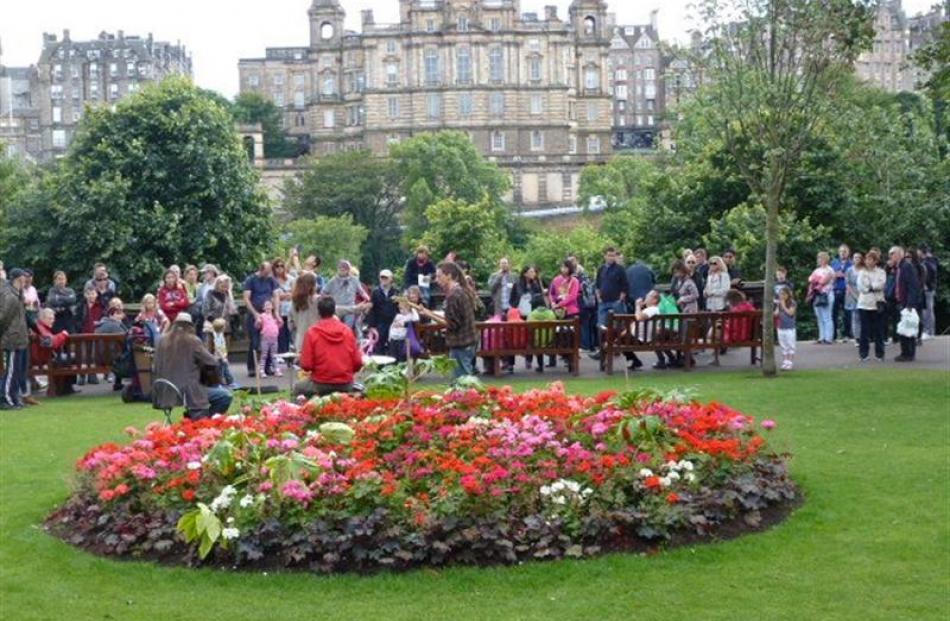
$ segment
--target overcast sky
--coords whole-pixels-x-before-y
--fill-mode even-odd
[[[305,45],[309,42],[307,11],[311,0],[164,0],[144,2],[131,0],[4,0],[0,30],[4,65],[24,66],[36,63],[42,48],[42,32],[61,34],[64,28],[70,29],[72,40],[95,38],[102,29],[146,36],[151,31],[157,39],[183,42],[193,53],[195,80],[199,85],[216,90],[229,97],[236,94],[238,83],[237,62],[240,57],[262,57],[265,47]],[[659,7],[659,27],[662,39],[682,40],[690,27],[690,0],[614,0],[608,4],[621,24],[648,23],[650,11]],[[361,9],[373,8],[377,23],[397,22],[398,0],[341,0],[347,14],[347,28],[358,30]],[[571,0],[522,0],[522,12],[533,11],[543,14],[543,5],[556,4],[563,20]],[[903,4],[909,15],[924,10],[936,0],[904,0]]]

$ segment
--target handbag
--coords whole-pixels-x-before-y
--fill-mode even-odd
[[[518,310],[522,317],[527,318],[531,314],[532,310],[532,303],[531,305],[532,296],[529,292],[521,295],[518,305]]]
[[[825,307],[829,305],[829,295],[825,292],[818,292],[814,295],[812,304],[816,307]]]

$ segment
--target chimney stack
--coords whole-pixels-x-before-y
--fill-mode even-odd
[[[70,41],[70,30],[68,29],[63,29],[63,41],[66,42]]]
[[[653,9],[650,14],[650,25],[654,32],[654,34],[658,33],[658,9]]]
[[[364,28],[374,25],[374,14],[372,9],[369,9],[361,11],[361,21]]]
[[[117,33],[119,41],[124,41],[124,31],[122,30],[118,30]]]
[[[558,17],[557,13],[558,9],[556,5],[547,5],[544,7],[545,21],[549,22],[558,21]]]

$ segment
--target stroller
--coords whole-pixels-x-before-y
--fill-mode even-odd
[[[150,402],[152,386],[152,357],[159,335],[154,325],[148,322],[135,322],[127,334],[122,354],[115,362],[113,370],[119,378],[129,378],[130,382],[124,386],[121,397],[124,403],[141,402]]]

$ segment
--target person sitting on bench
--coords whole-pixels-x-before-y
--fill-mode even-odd
[[[304,338],[299,364],[302,369],[310,373],[309,378],[296,384],[295,393],[309,398],[315,395],[323,396],[334,393],[354,392],[354,376],[363,366],[362,354],[359,348],[352,330],[335,316],[336,306],[334,299],[329,296],[321,296],[316,303],[320,320],[309,328]]]

